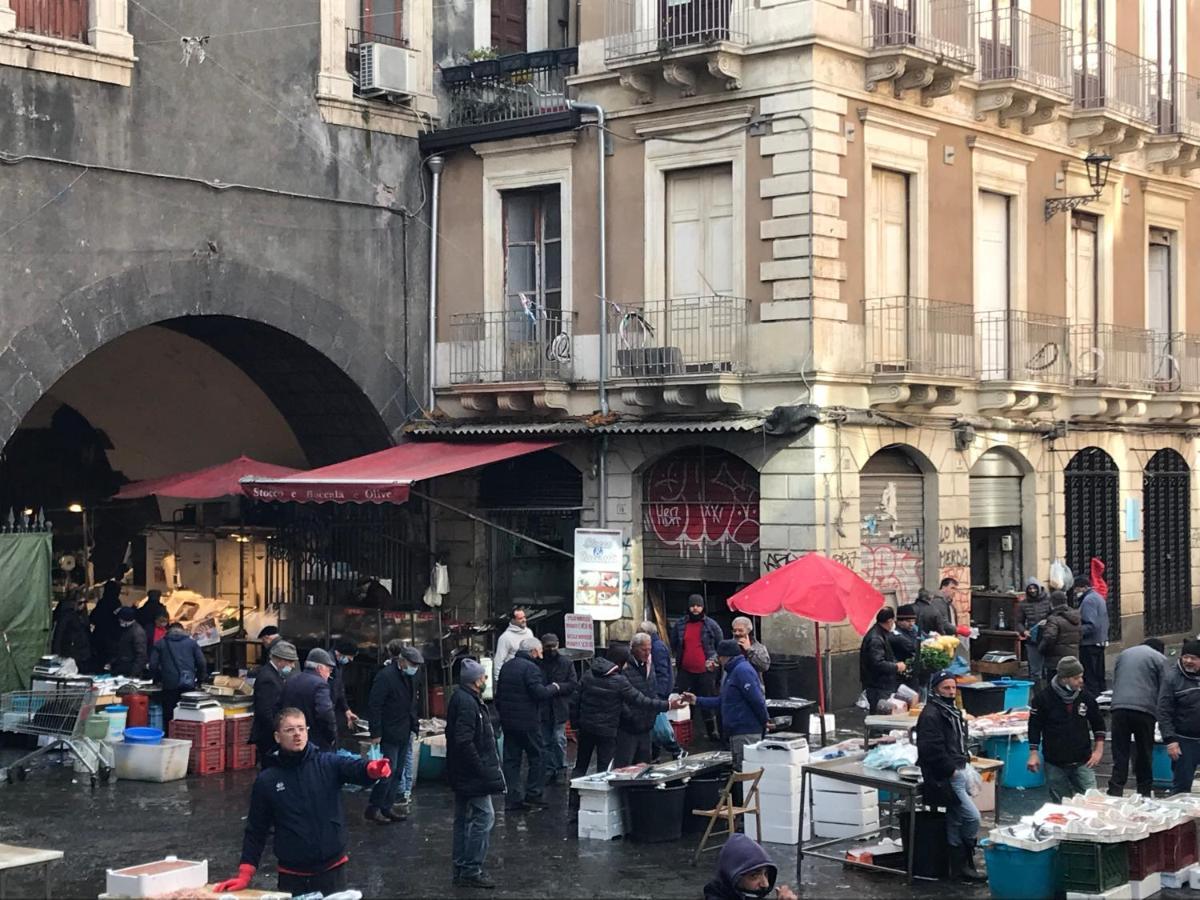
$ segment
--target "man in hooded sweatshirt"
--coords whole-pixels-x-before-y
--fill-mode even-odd
[[[1059,660],[1069,656],[1078,658],[1080,645],[1081,623],[1079,611],[1069,607],[1067,595],[1061,591],[1052,591],[1050,597],[1052,609],[1039,630],[1038,648],[1043,657],[1043,678],[1048,681],[1056,674]]]
[[[136,622],[136,610],[131,607],[122,607],[117,614],[120,631],[116,645],[116,650],[110,666],[112,674],[125,676],[139,679],[144,677],[148,656],[145,632]]]
[[[497,640],[493,665],[492,682],[494,693],[498,699],[500,688],[500,673],[504,665],[518,654],[522,640],[534,637],[526,622],[526,613],[523,608],[517,607],[511,611],[510,620],[506,630],[501,634]]]
[[[1020,634],[1025,646],[1030,678],[1038,684],[1042,681],[1044,662],[1042,654],[1038,647],[1038,642],[1033,636],[1035,627],[1040,630],[1040,624],[1048,617],[1052,606],[1049,594],[1041,581],[1031,575],[1026,581],[1025,594],[1018,604],[1014,627]]]
[[[1183,642],[1180,659],[1173,665],[1168,665],[1161,683],[1158,701],[1158,720],[1163,742],[1172,761],[1174,793],[1186,793],[1191,791],[1196,769],[1200,761],[1200,638]]]
[[[1096,787],[1095,768],[1102,758],[1105,738],[1105,723],[1095,698],[1084,686],[1084,670],[1078,659],[1068,656],[1059,660],[1055,674],[1048,686],[1033,696],[1029,721],[1029,755],[1026,768],[1036,773],[1042,764],[1038,753],[1039,744],[1044,758],[1046,783],[1051,802],[1058,803],[1065,797],[1085,792]]]
[[[677,668],[675,687],[677,692],[689,692],[701,696],[713,697],[717,695],[717,672],[716,647],[723,637],[720,625],[713,619],[705,614],[705,600],[700,594],[691,594],[688,599],[688,612],[685,617],[675,622],[671,629],[670,646],[675,655]],[[710,739],[717,739],[716,719],[710,711],[703,711],[705,728]]]
[[[714,878],[705,884],[703,891],[704,900],[748,900],[752,898],[764,898],[774,889],[777,876],[777,867],[760,845],[743,833],[734,833],[723,846],[717,858],[717,870]],[[797,896],[788,885],[779,885],[776,896],[780,900],[797,900]]]

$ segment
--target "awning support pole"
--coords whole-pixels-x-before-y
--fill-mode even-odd
[[[573,560],[575,555],[572,553],[545,543],[529,536],[486,519],[451,504],[433,498],[419,491],[410,488],[410,495],[421,498],[427,502],[444,508],[479,523]]]

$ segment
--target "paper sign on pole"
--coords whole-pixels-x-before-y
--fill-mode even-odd
[[[576,614],[586,614],[599,621],[611,621],[620,619],[623,605],[622,586],[623,534],[620,530],[590,529],[576,528],[575,533],[574,574],[574,610]]]
[[[590,615],[566,614],[564,618],[565,648],[570,649],[594,652],[595,648],[593,619]]]

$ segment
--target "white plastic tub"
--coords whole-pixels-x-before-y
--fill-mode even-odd
[[[113,745],[115,757],[115,774],[121,779],[155,782],[159,783],[181,779],[186,777],[191,741],[175,739],[164,739],[158,745],[143,745],[119,743]]]
[[[208,882],[208,869],[207,860],[197,861],[180,860],[168,855],[165,859],[107,872],[106,894],[113,897],[144,898],[158,896],[181,890],[203,888]]]

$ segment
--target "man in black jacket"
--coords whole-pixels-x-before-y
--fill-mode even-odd
[[[136,610],[131,607],[122,607],[117,614],[120,632],[116,645],[116,650],[110,666],[112,674],[143,679],[148,659],[148,652],[145,631],[136,623]]]
[[[463,660],[460,675],[461,688],[453,692],[448,705],[446,721],[446,776],[455,796],[455,810],[453,828],[453,885],[490,889],[496,886],[483,872],[494,816],[491,794],[504,792],[505,784],[490,715],[481,697],[486,678],[486,669],[472,658]]]
[[[150,672],[161,684],[162,690],[160,698],[163,711],[163,720],[166,725],[172,721],[175,708],[183,692],[196,690],[207,673],[207,664],[198,643],[186,633],[181,623],[177,622],[170,625],[165,636],[153,646],[150,656]]]
[[[880,701],[890,698],[895,692],[900,678],[906,670],[905,662],[897,662],[890,641],[891,634],[895,627],[896,612],[890,607],[885,607],[877,612],[875,625],[870,628],[863,638],[860,650],[860,681],[868,701],[868,715],[877,714]]]
[[[614,766],[620,768],[637,763],[649,763],[652,759],[651,734],[658,712],[640,705],[623,703],[617,737]],[[623,673],[631,686],[640,694],[652,698],[658,698],[651,658],[651,639],[648,634],[638,633],[633,636],[630,645],[630,660],[624,668]]]
[[[328,680],[334,667],[333,660],[326,651],[320,648],[313,648],[306,657],[304,671],[292,675],[284,686],[281,703],[283,707],[298,708],[304,712],[310,728],[309,737],[318,750],[334,750],[337,744],[337,727]]]
[[[930,681],[928,702],[921,713],[916,727],[918,760],[924,783],[924,793],[928,803],[946,807],[946,827],[953,874],[962,881],[981,882],[987,878],[976,869],[974,853],[980,822],[980,814],[968,791],[967,767],[969,763],[967,748],[967,727],[961,711],[955,706],[957,687],[955,676],[945,669],[933,675]]]
[[[73,589],[61,602],[55,613],[55,624],[51,650],[60,657],[73,659],[80,673],[91,673],[92,646],[86,599],[81,593]]]
[[[905,663],[906,669],[898,682],[918,691],[919,665],[921,636],[917,627],[917,615],[914,605],[905,604],[898,607],[896,613],[896,627],[888,634],[888,641],[896,661]]]
[[[1174,793],[1190,793],[1197,767],[1200,762],[1200,638],[1183,642],[1180,658],[1175,664],[1166,666],[1160,687],[1158,702],[1158,722],[1168,754],[1172,760]]]
[[[347,693],[347,676],[348,670],[358,652],[358,648],[354,641],[348,638],[341,638],[336,642],[332,656],[335,664],[329,679],[329,685],[339,737],[345,737],[350,734],[358,717],[350,708]],[[393,770],[397,766],[393,762]]]
[[[547,685],[537,660],[541,658],[542,644],[537,638],[529,637],[521,640],[517,654],[501,669],[496,701],[504,736],[503,769],[507,785],[506,812],[515,812],[543,808],[549,805],[542,800],[543,756],[544,751],[541,732],[541,706],[550,702],[561,691],[556,683]],[[528,761],[527,781],[522,791],[521,774],[523,757]]]
[[[1038,752],[1039,744],[1044,760],[1047,787],[1051,802],[1058,803],[1065,797],[1085,792],[1096,787],[1095,767],[1102,758],[1105,735],[1105,723],[1094,696],[1084,688],[1084,668],[1078,659],[1068,656],[1059,660],[1055,675],[1048,686],[1034,696],[1029,717],[1029,755],[1026,768],[1036,773],[1041,765]]]
[[[270,648],[268,661],[258,669],[254,684],[254,718],[248,743],[256,744],[256,757],[261,768],[267,767],[269,755],[277,749],[274,736],[274,721],[282,706],[282,698],[286,679],[291,675],[299,656],[293,644],[285,641],[276,641]]]
[[[247,889],[259,865],[269,832],[274,831],[274,852],[278,863],[278,891],[296,896],[318,892],[328,895],[346,889],[344,869],[348,859],[341,795],[344,783],[366,785],[391,774],[387,759],[368,762],[318,751],[308,741],[308,728],[303,711],[286,707],[276,716],[275,738],[280,749],[272,755],[254,783],[244,836],[242,854],[237,877],[216,885],[217,894],[233,893]]]
[[[366,820],[381,824],[404,820],[408,815],[394,807],[403,767],[419,729],[418,690],[416,676],[423,661],[420,651],[394,638],[387,645],[390,662],[375,675],[368,701],[368,718],[372,743],[379,743],[382,757],[390,761],[392,776],[375,784],[365,813]]]
[[[539,662],[546,684],[559,684],[559,691],[549,703],[540,704],[541,730],[544,751],[543,760],[543,784],[549,784],[566,774],[566,723],[569,718],[570,699],[579,685],[572,662],[559,652],[559,640],[556,634],[548,633],[542,636],[542,656]]]

